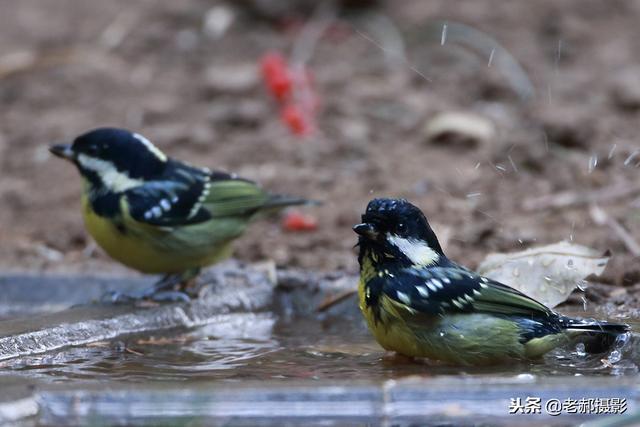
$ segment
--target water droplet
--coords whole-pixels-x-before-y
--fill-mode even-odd
[[[612,159],[612,158],[617,147],[617,144],[614,143],[608,154],[608,159]]]
[[[492,48],[488,61],[487,67],[491,67],[495,53],[495,48]]]
[[[567,266],[566,264],[567,269],[571,270],[575,269],[574,264],[574,263],[573,259],[569,259],[567,262]]]
[[[446,41],[447,35],[447,24],[446,21],[443,25],[442,29],[441,38],[441,45],[444,45]]]
[[[590,157],[588,167],[588,173],[592,173],[596,167],[598,162],[598,158],[597,155],[594,155]]]
[[[584,343],[578,343],[576,346],[575,350],[575,354],[580,357],[585,357],[587,354]]]
[[[635,150],[630,154],[624,162],[624,165],[627,166],[631,163],[638,154],[640,154],[640,150]]]

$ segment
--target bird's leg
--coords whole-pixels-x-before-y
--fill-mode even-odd
[[[110,292],[104,295],[102,300],[113,303],[128,303],[141,301],[170,302],[187,302],[191,300],[192,295],[189,294],[187,289],[192,281],[196,278],[201,269],[197,268],[176,274],[168,274],[164,276],[150,287],[139,292],[126,293],[118,292]]]
[[[143,298],[159,302],[183,302],[188,301],[193,297],[198,296],[191,293],[188,288],[200,272],[200,268],[194,268],[178,274],[166,275],[150,288],[143,292]]]

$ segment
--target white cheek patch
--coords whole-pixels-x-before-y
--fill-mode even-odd
[[[159,149],[146,138],[139,134],[133,132],[133,137],[145,145],[147,149],[161,161],[166,162],[168,157]]]
[[[414,265],[423,266],[427,266],[433,264],[438,261],[439,257],[438,253],[429,247],[427,243],[421,240],[403,238],[396,235],[387,234],[387,241],[397,247]]]
[[[84,154],[80,154],[77,159],[82,168],[96,173],[99,177],[106,188],[113,192],[119,193],[144,184],[144,181],[130,178],[128,174],[118,171],[112,163],[104,160],[91,157]]]

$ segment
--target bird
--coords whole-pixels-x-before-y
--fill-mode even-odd
[[[568,317],[554,311],[520,291],[472,271],[450,260],[445,254],[435,234],[421,210],[404,199],[377,198],[369,202],[359,224],[352,228],[358,235],[360,278],[358,289],[359,307],[377,342],[385,349],[408,357],[425,358],[449,365],[478,366],[493,365],[510,361],[523,361],[540,359],[550,350],[574,340],[582,339],[590,352],[603,351],[614,342],[618,335],[629,332],[629,325]]]
[[[114,293],[110,296],[114,302],[136,299],[169,300],[188,300],[187,286],[203,268],[231,256],[231,243],[242,234],[253,219],[260,214],[294,205],[310,204],[308,199],[269,193],[254,182],[229,173],[191,165],[169,157],[142,135],[125,129],[105,127],[88,131],[78,136],[70,143],[55,144],[49,147],[51,153],[71,162],[77,167],[82,179],[82,212],[87,231],[108,255],[126,266],[146,274],[163,274],[162,278],[149,289],[137,295]]]

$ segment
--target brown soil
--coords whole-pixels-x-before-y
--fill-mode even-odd
[[[590,193],[602,188],[639,186],[637,158],[625,162],[640,145],[636,139],[640,99],[640,40],[637,36],[640,6],[633,2],[606,0],[515,2],[489,1],[405,1],[383,8],[399,28],[407,47],[409,61],[388,65],[380,48],[362,34],[382,44],[389,33],[359,16],[355,22],[360,33],[344,25],[331,29],[319,44],[310,63],[322,103],[316,134],[303,140],[291,135],[279,120],[278,108],[254,73],[264,52],[275,49],[288,53],[299,38],[299,22],[289,17],[267,20],[236,5],[234,22],[223,37],[216,39],[203,30],[203,16],[218,3],[204,0],[131,2],[6,0],[0,2],[0,124],[0,269],[110,271],[118,268],[93,246],[84,231],[79,210],[80,181],[72,167],[48,156],[47,144],[102,125],[124,126],[144,134],[170,155],[202,165],[235,171],[274,190],[324,200],[324,206],[304,209],[319,219],[318,231],[305,233],[283,232],[278,219],[259,221],[237,244],[236,257],[246,260],[274,259],[280,265],[327,270],[356,268],[352,227],[370,198],[377,196],[406,197],[424,209],[451,257],[474,267],[489,251],[508,251],[569,239],[614,254],[602,282],[632,288],[640,279],[638,261],[609,226],[595,223],[585,203],[559,208],[525,209],[528,200],[561,192]],[[464,141],[446,136],[438,143],[428,142],[423,127],[437,112],[470,111],[491,120],[498,135],[486,141]],[[489,68],[487,51],[467,46],[475,40],[458,42],[453,31],[441,46],[442,20],[452,29],[461,22],[497,40],[522,66],[536,91],[526,102],[516,94],[524,86],[508,82],[514,73],[495,59]],[[599,204],[632,238],[640,239],[640,191]]]

